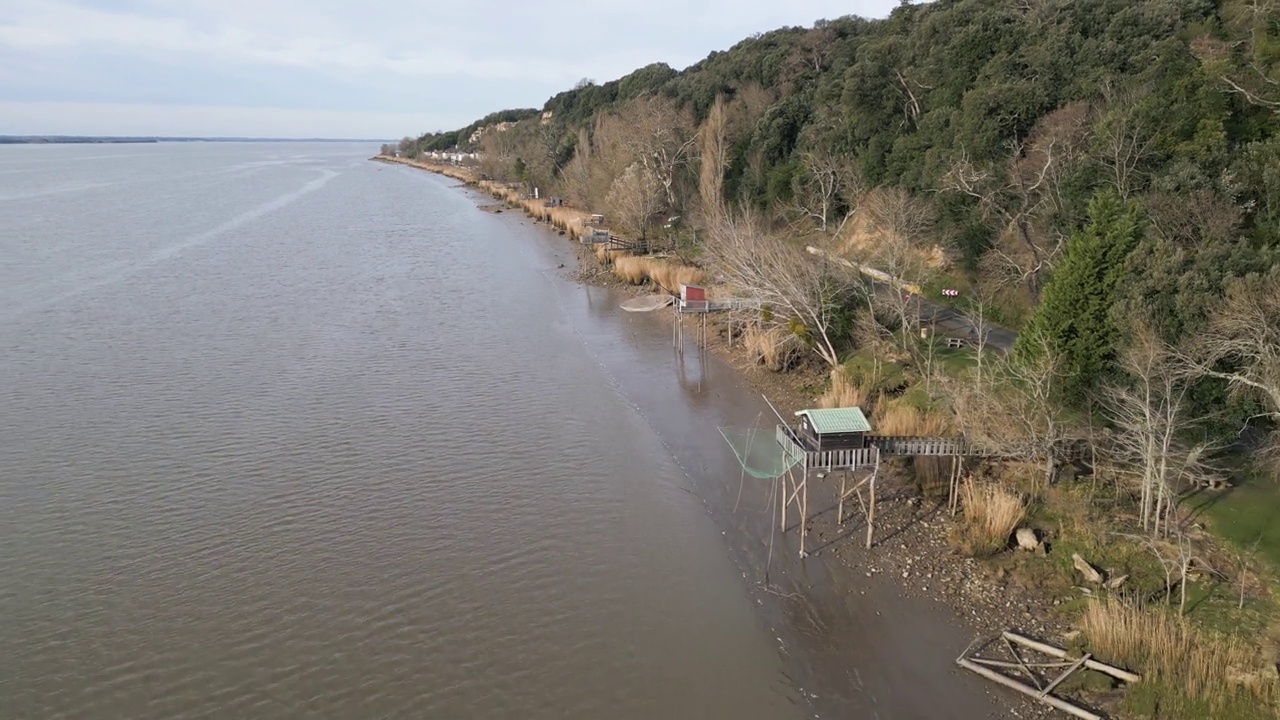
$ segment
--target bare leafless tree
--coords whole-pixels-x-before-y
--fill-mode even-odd
[[[1117,535],[1134,541],[1146,547],[1160,565],[1165,575],[1165,603],[1172,606],[1174,591],[1174,583],[1175,573],[1178,578],[1179,596],[1179,614],[1186,614],[1187,585],[1193,568],[1198,564],[1205,565],[1204,560],[1198,555],[1196,545],[1189,536],[1179,528],[1174,527],[1168,538],[1159,538],[1147,535],[1117,533]]]
[[[924,84],[912,77],[915,73],[913,69],[909,68],[905,70],[895,69],[894,74],[898,84],[897,89],[904,96],[903,112],[907,121],[913,128],[918,126],[919,118],[923,111],[922,95],[924,91],[932,90],[933,86]]]
[[[593,182],[592,173],[592,149],[589,135],[585,128],[579,130],[573,158],[566,164],[561,173],[562,182],[568,199],[579,207],[591,207]]]
[[[966,437],[976,444],[1004,456],[1039,463],[1043,466],[1045,485],[1052,481],[1058,464],[1063,460],[1069,447],[1083,435],[1064,412],[1056,396],[1057,388],[1064,376],[1060,360],[1046,342],[1032,360],[1021,362],[1011,356],[997,355],[989,358],[983,382],[975,382],[973,377],[943,379],[959,426]]]
[[[1264,410],[1257,416],[1269,419],[1273,424],[1280,420],[1280,272],[1273,271],[1265,275],[1251,275],[1233,280],[1228,285],[1225,297],[1211,308],[1208,325],[1196,338],[1190,350],[1183,355],[1183,359],[1204,375],[1225,380],[1234,393],[1258,399]],[[1274,472],[1280,472],[1280,433],[1273,431],[1271,439],[1256,456],[1268,463]]]
[[[989,317],[995,305],[994,292],[990,284],[981,282],[981,277],[970,294],[968,309],[966,314],[973,326],[973,347],[975,351],[975,365],[974,370],[976,379],[979,384],[983,382],[984,363],[987,357],[988,343],[992,329],[992,324]]]
[[[1252,395],[1260,399],[1266,408],[1266,415],[1274,420],[1280,420],[1280,273],[1274,272],[1264,275],[1252,275],[1234,280],[1228,285],[1225,298],[1211,309],[1208,326],[1199,338],[1194,351],[1188,355],[1199,369],[1207,375],[1226,380],[1235,391]],[[1222,360],[1234,367],[1225,371],[1217,368]]]
[[[623,111],[632,130],[627,139],[634,161],[641,163],[660,185],[668,208],[679,208],[676,186],[681,171],[692,159],[697,140],[692,121],[687,110],[679,109],[672,100],[663,96],[650,96],[635,100]]]
[[[839,196],[841,175],[837,156],[825,149],[810,149],[800,153],[801,170],[794,179],[793,196],[798,214],[815,222],[823,233],[827,231],[833,208]]]
[[[651,221],[657,213],[661,212],[664,202],[661,184],[648,168],[638,161],[629,166],[613,181],[607,200],[608,212],[622,231],[642,239],[646,238]]]
[[[1187,193],[1152,192],[1142,199],[1152,228],[1160,237],[1178,247],[1195,250],[1208,246],[1224,244],[1232,239],[1241,222],[1243,214],[1241,207],[1223,198],[1211,190],[1201,189]]]
[[[867,262],[897,281],[898,286],[882,288],[873,294],[880,308],[891,313],[899,322],[902,349],[913,350],[920,323],[918,289],[927,284],[938,272],[931,253],[935,249],[932,237],[935,216],[931,205],[902,188],[876,188],[867,194],[862,206],[869,226],[875,237]]]
[[[820,72],[826,67],[833,52],[838,38],[834,29],[828,26],[817,26],[812,30],[806,32],[797,43],[795,50],[789,58],[789,65],[799,65],[814,72]]]
[[[1105,110],[1100,113],[1093,127],[1098,161],[1105,171],[1106,178],[1122,198],[1129,199],[1141,174],[1141,168],[1150,155],[1157,137],[1156,128],[1142,114],[1140,104],[1150,92],[1145,89],[1117,89],[1109,83],[1104,86]]]
[[[1065,247],[1066,235],[1052,223],[1065,206],[1062,188],[1072,166],[1082,155],[1089,136],[1090,109],[1086,103],[1073,103],[1043,117],[1026,139],[1008,142],[1009,157],[1003,164],[978,164],[962,152],[943,177],[941,189],[974,197],[998,237],[991,252],[1012,279],[1024,283],[1032,298],[1037,300],[1045,277],[1057,263]]]
[[[800,219],[813,223],[823,232],[839,236],[846,224],[854,215],[867,188],[856,153],[838,150],[832,143],[831,138],[838,134],[838,129],[832,120],[820,120],[807,127],[800,140],[799,171],[793,179],[792,188],[793,194],[792,215]]]
[[[1239,95],[1250,103],[1280,114],[1280,64],[1276,60],[1270,36],[1274,26],[1280,19],[1280,3],[1275,0],[1246,0],[1233,3],[1223,3],[1220,14],[1225,27],[1241,40],[1219,38],[1207,33],[1198,38],[1192,48],[1208,72],[1217,76],[1228,90]]]
[[[1104,393],[1104,404],[1115,428],[1109,451],[1115,460],[1131,468],[1138,480],[1140,521],[1143,529],[1158,537],[1169,533],[1177,496],[1186,486],[1205,483],[1216,474],[1206,461],[1211,449],[1207,443],[1186,447],[1180,439],[1194,424],[1185,411],[1186,398],[1196,374],[1180,357],[1148,328],[1139,328],[1129,348],[1122,354],[1120,365],[1131,381],[1108,387]]]
[[[707,260],[713,272],[736,291],[766,311],[753,310],[754,317],[768,316],[766,322],[786,328],[803,339],[816,355],[833,368],[840,364],[839,347],[842,339],[835,334],[842,311],[840,304],[851,283],[848,270],[838,264],[821,262],[769,232],[760,219],[743,211],[728,215],[711,229],[707,245]]]
[[[723,181],[725,171],[729,165],[727,132],[728,114],[723,95],[718,94],[706,120],[698,131],[697,140],[699,160],[699,192],[704,220],[709,224],[713,225],[720,222],[724,215]]]

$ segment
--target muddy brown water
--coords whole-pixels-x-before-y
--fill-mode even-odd
[[[714,357],[672,353],[670,327],[659,316],[622,313],[617,293],[572,282],[572,247],[517,215],[480,212],[485,199],[421,171],[366,162],[373,147],[336,144],[163,144],[0,148],[0,718],[565,718],[1001,718],[980,681],[957,674],[951,661],[969,638],[944,609],[901,598],[892,586],[833,569],[822,555],[799,562],[792,536],[770,536],[769,485],[748,479],[738,502],[740,473],[716,426],[768,424],[768,408]]]

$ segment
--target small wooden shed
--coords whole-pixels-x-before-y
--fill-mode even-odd
[[[709,302],[707,298],[705,287],[694,285],[681,284],[680,287],[679,309],[686,312],[709,312]]]
[[[606,228],[588,226],[585,230],[579,237],[582,244],[602,244],[609,243],[610,239],[610,231]]]
[[[865,435],[871,431],[869,423],[861,409],[856,407],[829,409],[808,409],[795,412],[798,419],[797,436],[807,451],[820,452],[860,449],[866,447]]]

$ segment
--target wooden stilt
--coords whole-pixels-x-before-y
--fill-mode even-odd
[[[802,558],[806,557],[805,544],[807,533],[807,520],[808,516],[807,509],[807,493],[808,468],[806,462],[802,477],[801,486],[800,515],[800,555]]]
[[[786,479],[791,477],[792,471],[788,470],[785,476],[781,479],[779,496],[780,504],[780,530],[784,532],[786,531],[787,500],[786,496],[787,488]]]
[[[879,454],[877,451],[875,465],[869,483],[869,501],[867,531],[866,544],[866,548],[869,549],[873,546],[876,505],[876,483],[880,461]]]
[[[957,511],[958,503],[959,467],[959,455],[953,456],[949,475],[949,511],[953,517]]]
[[[787,507],[794,503],[799,508],[800,503],[799,496],[801,489],[801,485],[793,480],[792,483],[792,489],[787,497],[786,502]]]
[[[839,526],[843,524],[843,505],[846,495],[846,485],[848,474],[847,470],[841,477],[841,485],[838,503],[838,515],[837,520]]]

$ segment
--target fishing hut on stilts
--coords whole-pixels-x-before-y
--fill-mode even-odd
[[[685,347],[684,336],[685,315],[692,315],[695,343],[700,347],[705,348],[707,343],[707,316],[712,310],[711,304],[707,297],[705,287],[699,286],[680,284],[680,295],[674,301],[677,316],[673,328],[673,345],[681,355]]]
[[[806,543],[810,518],[809,493],[811,480],[841,479],[837,498],[837,522],[842,525],[845,519],[845,503],[855,499],[867,522],[866,545],[869,549],[874,541],[876,502],[876,483],[880,468],[880,450],[865,441],[871,428],[863,412],[856,408],[802,410],[796,413],[796,423],[789,424],[778,414],[779,422],[771,433],[762,429],[722,427],[720,431],[747,474],[757,478],[774,480],[780,531],[787,531],[792,506],[799,518],[800,556],[807,556]]]
[[[681,284],[678,294],[656,294],[629,299],[621,304],[621,308],[629,312],[651,312],[671,305],[676,313],[672,329],[672,339],[673,347],[679,355],[683,355],[686,342],[686,321],[692,326],[694,343],[705,350],[709,336],[708,315],[712,313],[760,307],[760,302],[739,298],[709,299],[705,286]]]
[[[856,499],[866,518],[867,528],[865,544],[870,549],[874,540],[876,505],[876,483],[880,467],[880,449],[867,444],[866,438],[872,427],[859,407],[829,409],[806,409],[795,413],[798,421],[794,428],[780,423],[776,429],[778,443],[790,446],[789,452],[801,454],[804,459],[798,464],[799,480],[791,473],[792,488],[780,508],[782,514],[781,527],[786,528],[787,509],[793,502],[798,507],[801,525],[800,552],[804,557],[809,513],[808,491],[810,474],[821,480],[838,473],[841,483],[837,498],[837,524],[842,525],[844,521],[844,505],[847,500]],[[863,497],[863,488],[867,490],[867,498]]]

